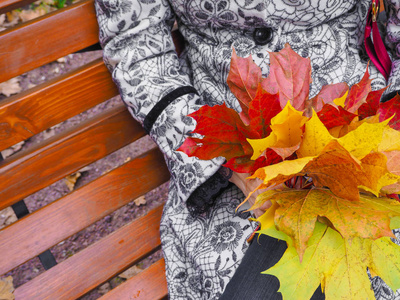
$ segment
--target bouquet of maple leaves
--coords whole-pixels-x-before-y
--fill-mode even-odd
[[[400,228],[400,204],[396,199],[400,189],[400,95],[385,103],[379,103],[384,90],[372,91],[368,71],[359,83],[349,88],[346,83],[327,85],[313,98],[309,100],[309,88],[311,81],[311,64],[309,59],[302,58],[287,45],[280,52],[270,53],[270,72],[267,78],[262,77],[260,68],[253,62],[252,57],[241,58],[233,51],[228,82],[229,87],[240,103],[242,110],[240,114],[224,105],[210,107],[206,105],[190,115],[198,122],[194,133],[199,137],[188,137],[178,150],[201,159],[211,159],[222,155],[227,161],[225,166],[239,173],[252,173],[250,178],[259,178],[263,182],[257,189],[268,189],[259,195],[251,209],[259,208],[265,201],[271,201],[272,205],[258,220],[261,224],[261,233],[286,241],[288,248],[278,263],[263,273],[274,275],[280,280],[280,291],[285,299],[309,299],[321,283],[326,299],[374,299],[367,271],[373,276],[379,275],[395,291],[400,288],[400,247],[390,239],[395,237],[391,229]],[[274,188],[286,182],[287,188]]]

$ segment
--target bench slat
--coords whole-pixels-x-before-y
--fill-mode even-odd
[[[58,243],[88,226],[138,197],[166,182],[170,176],[161,153],[158,149],[153,149],[103,176],[24,218],[10,226],[0,230],[0,274],[4,274],[19,265],[43,252]]]
[[[98,42],[98,28],[94,6],[94,0],[85,0],[64,9],[53,12],[34,20],[22,24],[11,29],[0,32],[0,82],[2,82],[64,56],[85,48]]]
[[[31,3],[35,1],[36,0],[4,0],[0,1],[0,14],[2,14],[10,11],[14,9],[20,8]]]
[[[43,188],[122,147],[145,135],[144,130],[130,115],[123,104],[117,107],[108,110],[96,117],[80,124],[76,127],[57,136],[50,138],[40,145],[32,149],[28,149],[28,153],[20,152],[0,163],[0,210],[13,204],[31,194]]]
[[[106,281],[131,265],[134,264],[160,246],[159,231],[159,226],[162,210],[160,205],[145,216],[132,222],[68,259],[64,261],[15,290],[14,293],[16,299],[38,299],[42,300],[47,299],[76,299],[102,283]]]
[[[166,278],[165,277],[165,264],[164,259],[160,259],[160,260],[153,264],[149,267],[112,290],[99,299],[104,300],[125,299],[146,300],[150,300],[162,299],[168,294]]]
[[[118,95],[118,90],[112,81],[111,76],[101,58],[74,71],[59,77],[12,97],[7,98],[0,102],[0,151],[5,149],[38,133],[86,110],[106,100]]]

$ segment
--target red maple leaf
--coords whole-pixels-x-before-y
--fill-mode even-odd
[[[342,82],[344,83],[340,83],[328,85],[323,86],[319,93],[314,97],[310,100],[312,108],[317,112],[321,110],[325,104],[331,103],[332,102],[336,99],[341,97],[347,92],[349,88],[347,84],[347,83]]]
[[[380,118],[379,116],[380,121],[386,120],[387,119],[393,116],[393,117],[389,123],[389,125],[393,128],[397,130],[400,130],[400,95],[396,93],[396,96],[390,100],[383,103],[380,103],[380,106],[377,112],[380,114]]]
[[[365,103],[368,96],[371,91],[371,81],[372,81],[369,77],[368,66],[367,69],[363,77],[359,83],[355,84],[351,87],[350,91],[345,103],[345,109],[350,112],[355,113],[358,109],[359,107]]]
[[[190,156],[195,156],[204,160],[211,159],[217,157],[222,156],[229,160],[234,157],[252,154],[252,148],[245,138],[259,138],[259,134],[250,127],[245,125],[235,110],[228,108],[225,104],[212,106],[203,106],[197,111],[189,115],[197,121],[196,131],[192,132],[205,136],[202,138],[188,137],[178,150],[183,152]]]
[[[366,103],[362,104],[358,110],[358,114],[361,120],[367,117],[371,116],[376,115],[380,105],[380,100],[384,91],[387,89],[385,88],[375,91],[371,91],[368,95],[366,101]]]
[[[257,66],[254,62],[251,55],[246,58],[242,58],[236,55],[235,49],[233,49],[229,74],[228,73],[227,83],[231,91],[239,101],[242,111],[240,115],[244,123],[247,124],[250,122],[250,118],[248,114],[249,104],[255,97],[262,76],[260,67]]]
[[[239,157],[235,157],[229,160],[224,166],[229,168],[234,171],[240,173],[248,173],[253,174],[256,170],[265,166],[278,163],[282,161],[282,158],[276,152],[271,149],[267,149],[265,155],[261,156],[254,161],[250,159],[252,155],[243,156]]]
[[[279,94],[271,94],[262,89],[260,86],[254,99],[249,105],[250,127],[254,130],[258,132],[261,138],[263,138],[269,135],[271,131],[270,127],[271,119],[283,110],[282,109],[279,100]]]
[[[322,123],[324,124],[327,129],[330,129],[337,126],[344,125],[349,125],[351,122],[357,115],[347,111],[340,106],[336,107],[330,104],[325,104],[323,107],[317,114]]]
[[[271,94],[275,94],[279,92],[279,96],[282,109],[289,100],[295,109],[300,110],[304,110],[306,101],[308,100],[309,92],[309,86],[311,82],[311,66],[310,59],[302,57],[292,50],[288,43],[286,44],[284,49],[278,52],[269,52],[270,56],[270,72],[268,77],[262,80],[262,88]]]

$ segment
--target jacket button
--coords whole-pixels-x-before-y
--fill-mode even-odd
[[[253,34],[253,38],[256,44],[259,45],[265,45],[271,41],[273,37],[273,33],[271,28],[266,27],[264,28],[256,28]]]

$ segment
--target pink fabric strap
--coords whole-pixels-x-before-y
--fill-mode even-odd
[[[364,36],[364,42],[367,53],[373,63],[377,68],[384,76],[387,81],[391,70],[392,63],[386,49],[381,37],[376,20],[379,12],[379,8],[380,4],[379,0],[372,0],[372,3],[368,13],[365,31]],[[372,38],[370,37],[372,32]]]

